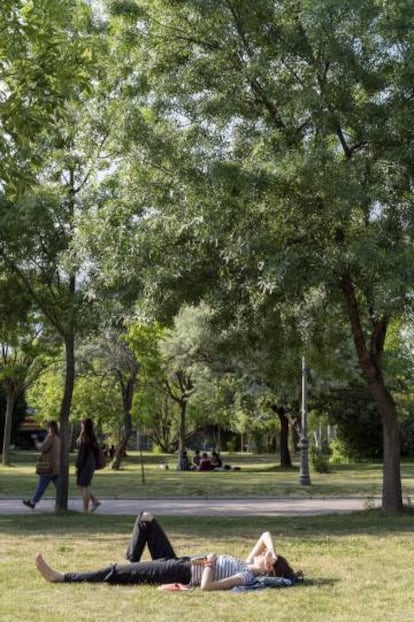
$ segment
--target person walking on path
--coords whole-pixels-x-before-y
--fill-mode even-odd
[[[91,505],[90,512],[94,512],[101,504],[92,491],[90,487],[95,470],[97,466],[97,459],[99,452],[99,446],[94,432],[92,420],[88,418],[81,422],[81,431],[78,440],[78,453],[76,461],[76,466],[77,484],[81,490],[84,512],[88,513],[90,503]]]
[[[37,486],[34,494],[31,499],[24,499],[23,504],[29,508],[34,509],[36,505],[40,500],[51,481],[57,488],[57,483],[59,474],[60,462],[60,450],[61,444],[58,426],[55,421],[49,421],[47,425],[47,434],[43,442],[39,442],[36,435],[34,438],[36,447],[40,452],[40,457],[36,467],[36,471],[39,477]]]

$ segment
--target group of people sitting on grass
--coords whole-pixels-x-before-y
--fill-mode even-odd
[[[180,452],[177,464],[177,470],[185,470],[183,471],[192,470],[200,471],[223,470],[236,470],[229,465],[224,465],[218,452],[212,451],[210,456],[206,451],[201,453],[199,449],[196,449],[191,462],[190,461],[187,451]]]

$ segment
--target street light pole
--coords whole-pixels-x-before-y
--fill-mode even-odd
[[[303,486],[309,486],[311,483],[309,472],[308,450],[309,444],[307,433],[307,369],[305,357],[302,357],[302,390],[301,413],[302,420],[301,421],[301,433],[299,445],[300,451],[300,476],[299,483]]]

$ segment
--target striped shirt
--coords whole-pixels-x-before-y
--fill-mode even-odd
[[[216,581],[238,575],[243,581],[242,585],[249,585],[255,581],[255,577],[249,569],[248,564],[244,561],[229,555],[219,555],[216,559],[214,570],[214,576],[213,580]],[[204,569],[203,565],[198,564],[196,565],[192,565],[192,585],[200,585],[201,581],[201,577]]]

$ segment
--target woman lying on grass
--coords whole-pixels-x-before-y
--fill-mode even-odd
[[[118,584],[149,584],[158,585],[174,583],[196,586],[201,586],[201,590],[224,590],[239,586],[247,586],[253,584],[258,576],[273,576],[289,578],[294,582],[303,576],[301,572],[295,573],[285,558],[275,553],[271,533],[265,532],[261,535],[245,561],[240,560],[232,556],[209,554],[195,557],[187,556],[178,558],[167,536],[155,518],[147,511],[137,517],[125,557],[132,563],[122,565],[114,564],[100,570],[89,572],[77,572],[61,573],[51,568],[39,552],[36,561],[36,567],[46,580],[52,582],[65,582],[69,583],[82,582]],[[140,561],[145,545],[148,546],[152,561]]]

